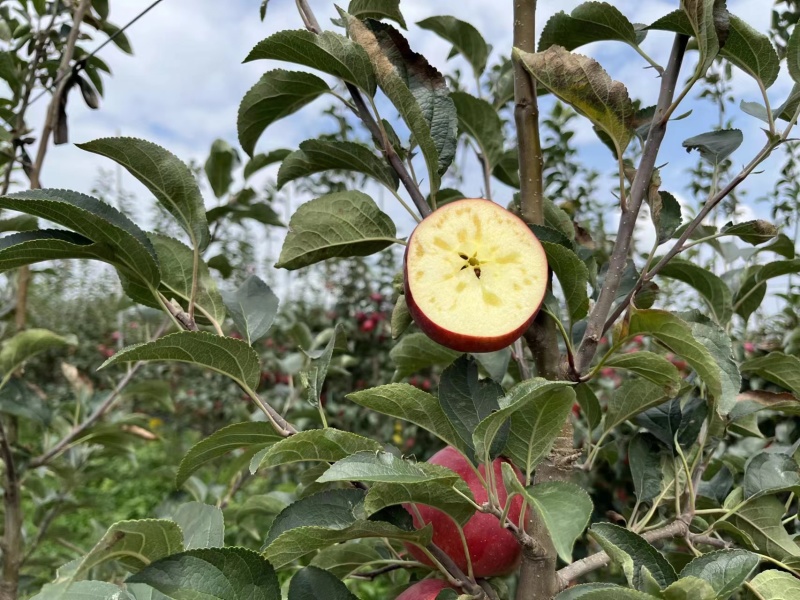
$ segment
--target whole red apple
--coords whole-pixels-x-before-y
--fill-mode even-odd
[[[479,578],[507,574],[515,569],[521,556],[521,548],[512,533],[501,527],[498,517],[488,513],[476,512],[463,527],[472,563],[474,575]],[[424,505],[416,505],[423,522],[411,510],[415,526],[419,528],[430,522],[433,526],[433,542],[452,558],[459,567],[466,572],[467,564],[462,542],[455,524],[451,518],[437,509]],[[474,497],[475,502],[480,505],[488,501],[488,491],[482,484],[465,457],[456,449],[448,446],[434,455],[428,462],[446,467],[454,471],[466,482]],[[501,465],[504,459],[497,458],[492,464],[495,479],[498,483],[498,501],[504,506],[508,495],[503,483]],[[523,502],[521,496],[517,496],[512,500],[508,518],[515,523],[519,522]],[[418,561],[431,565],[426,555],[417,547],[409,544],[408,549]],[[482,464],[478,469],[485,480],[485,469]],[[522,474],[515,467],[518,476],[522,481]]]
[[[415,584],[408,588],[397,597],[396,600],[435,600],[436,596],[443,590],[453,588],[448,583],[440,579],[426,579]]]

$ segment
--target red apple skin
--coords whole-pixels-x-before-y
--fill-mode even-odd
[[[528,320],[515,329],[499,336],[486,336],[478,337],[463,334],[446,329],[435,323],[422,312],[413,297],[410,287],[408,269],[408,252],[414,233],[409,237],[404,256],[404,295],[409,312],[417,326],[432,340],[444,346],[459,352],[472,353],[481,353],[498,351],[515,342],[529,327],[534,320],[539,311],[538,307]],[[447,204],[451,206],[466,201],[473,201],[477,199],[465,199]],[[539,243],[532,231],[530,236]],[[492,200],[478,199],[487,202]]]
[[[498,517],[477,511],[464,526],[464,532],[472,562],[475,577],[488,577],[508,574],[518,566],[521,555],[521,548],[512,533],[501,527]],[[467,572],[467,563],[461,539],[454,521],[442,511],[425,505],[416,505],[423,522],[411,511],[417,529],[429,523],[433,525],[433,542],[452,558],[462,571]],[[455,448],[448,446],[434,455],[428,462],[446,467],[457,473],[467,484],[474,496],[475,502],[480,505],[488,501],[488,491],[483,486],[465,457]],[[513,522],[518,524],[523,504],[522,498],[518,495],[512,500],[508,517]],[[407,544],[409,551],[418,561],[432,565],[426,555],[416,546]],[[496,481],[502,483],[501,463],[506,460],[499,458],[492,462]],[[499,485],[498,493],[500,505],[504,505],[507,499],[507,491],[503,485]],[[485,479],[485,466],[481,465],[479,471]],[[522,473],[515,467],[515,471],[522,482]]]
[[[449,589],[454,589],[446,582],[439,579],[426,579],[415,584],[408,588],[397,597],[396,600],[435,600],[437,596],[442,590]]]

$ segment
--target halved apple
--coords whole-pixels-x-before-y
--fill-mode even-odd
[[[465,199],[450,203],[433,212],[420,223],[409,238],[405,256],[405,300],[415,323],[434,341],[460,352],[489,352],[501,349],[514,342],[532,322],[544,298],[548,280],[548,266],[543,248],[528,226],[519,218],[494,202],[484,199]]]

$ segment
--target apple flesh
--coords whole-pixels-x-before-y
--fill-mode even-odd
[[[522,220],[494,202],[483,199],[465,199],[450,203],[437,210],[420,222],[409,238],[404,260],[405,298],[410,314],[422,331],[439,344],[461,352],[489,352],[499,350],[514,342],[528,327],[535,317],[544,298],[548,281],[548,266],[544,250],[536,237]]]
[[[426,579],[411,586],[399,595],[395,600],[435,600],[438,595],[442,590],[449,589],[454,589],[446,582],[439,579]]]
[[[475,577],[488,577],[508,574],[516,568],[521,556],[521,548],[512,533],[502,527],[498,518],[492,514],[476,512],[463,527]],[[413,510],[409,510],[414,520],[415,527],[420,528],[429,523],[433,526],[433,542],[452,558],[462,571],[467,572],[467,563],[462,542],[455,523],[449,516],[435,508],[424,505],[416,505],[421,522]],[[456,449],[448,446],[434,455],[428,462],[446,467],[457,473],[467,484],[473,494],[475,502],[480,505],[488,501],[488,492],[465,457]],[[495,480],[498,484],[498,498],[500,505],[505,506],[508,495],[503,482],[501,465],[504,459],[497,458],[492,464]],[[519,524],[522,508],[522,499],[520,495],[513,497],[507,519]],[[431,565],[430,560],[418,547],[408,544],[409,551],[418,561]],[[484,464],[479,466],[479,472],[485,481],[486,477]],[[522,480],[522,474],[515,468],[518,477]]]

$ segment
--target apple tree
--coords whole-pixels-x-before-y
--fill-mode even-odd
[[[394,376],[385,384],[347,394],[348,402],[429,431],[444,446],[428,463],[400,454],[382,440],[329,426],[321,396],[334,355],[347,351],[348,341],[336,323],[306,353],[298,379],[322,426],[308,427],[272,405],[269,390],[260,390],[259,358],[251,344],[267,334],[277,309],[274,293],[256,277],[223,297],[202,257],[212,241],[209,216],[192,171],[169,151],[144,140],[108,137],[78,145],[118,163],[144,184],[181,229],[181,240],[150,234],[112,207],[79,192],[45,189],[3,195],[0,207],[45,219],[63,227],[14,234],[0,239],[0,265],[5,271],[48,259],[89,259],[112,264],[131,300],[164,311],[174,331],[114,353],[101,369],[159,361],[188,362],[227,376],[250,399],[259,419],[229,424],[192,447],[177,472],[179,484],[208,462],[237,448],[242,470],[297,469],[304,491],[263,529],[260,548],[224,546],[221,513],[217,507],[194,504],[177,518],[118,522],[86,554],[64,566],[37,598],[357,599],[360,582],[388,578],[387,593],[405,600],[468,598],[533,600],[720,599],[750,595],[765,600],[800,597],[800,547],[797,543],[798,445],[776,430],[748,455],[761,416],[798,416],[800,359],[790,352],[745,350],[741,337],[773,279],[800,271],[800,264],[775,225],[758,219],[711,227],[708,219],[772,155],[788,146],[800,111],[800,31],[784,22],[778,53],[772,41],[715,0],[682,0],[652,24],[634,24],[610,3],[588,2],[553,17],[536,39],[536,0],[515,0],[505,16],[514,26],[510,58],[488,68],[489,46],[474,26],[451,16],[432,17],[415,24],[450,43],[471,69],[478,87],[471,94],[409,47],[399,0],[353,0],[325,30],[305,0],[298,0],[300,29],[281,30],[260,42],[245,59],[285,63],[266,71],[242,99],[237,126],[249,170],[279,161],[278,188],[329,171],[355,173],[373,183],[314,196],[293,213],[276,268],[298,270],[335,258],[369,256],[394,246],[406,247],[392,318]],[[684,213],[662,172],[665,137],[689,94],[731,68],[753,79],[762,99],[741,104],[746,114],[763,121],[764,138],[738,172],[727,159],[744,141],[741,131],[723,126],[684,139],[682,147],[698,152],[710,181],[703,207],[692,216]],[[580,208],[565,202],[571,183],[568,164],[546,171],[538,104],[546,93],[588,121],[608,148],[614,177],[593,192],[613,198],[618,227],[611,243],[574,222]],[[289,153],[256,153],[256,146],[269,126],[325,94],[334,96],[363,128],[364,142],[314,137]],[[575,51],[592,42],[627,45],[638,55],[659,90],[656,106],[645,106],[595,60]],[[594,510],[592,475],[604,469],[631,482],[636,499],[602,515]],[[704,267],[698,248],[721,248],[721,237],[747,244],[744,267],[721,276]],[[367,192],[382,185],[419,224],[410,232],[399,229]],[[468,191],[444,187],[456,156],[464,151],[479,176]],[[672,281],[689,286],[705,309],[676,312],[664,299]],[[7,345],[3,385],[32,353],[12,338]],[[436,395],[406,383],[409,376],[432,365],[441,369]],[[122,583],[93,580],[93,569],[108,561],[119,561],[130,574]],[[646,35],[671,42],[669,61],[660,65],[640,47]],[[653,242],[644,252],[634,246],[637,222],[646,211]],[[797,84],[786,99],[768,92],[783,68]],[[497,181],[517,191],[505,207],[498,202]],[[618,380],[609,390],[597,385],[607,371]],[[3,433],[6,457],[15,450]]]

